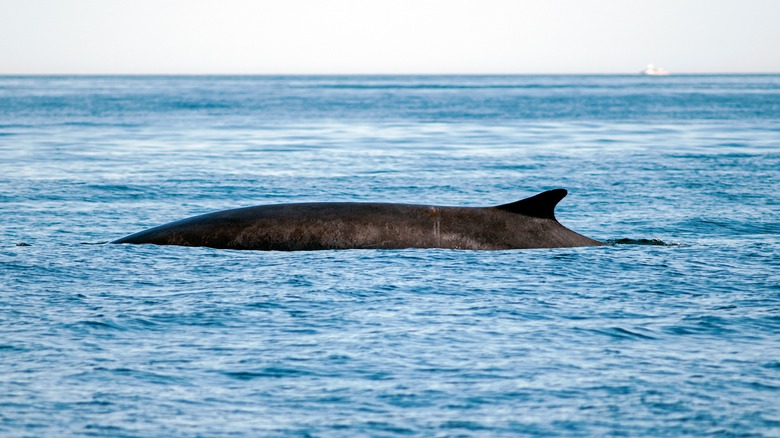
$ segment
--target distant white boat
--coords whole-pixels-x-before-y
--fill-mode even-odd
[[[648,64],[646,68],[639,73],[643,75],[660,76],[664,76],[669,75],[669,72],[663,68],[659,67],[655,67],[652,63]]]

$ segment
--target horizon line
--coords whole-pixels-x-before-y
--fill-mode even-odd
[[[155,73],[151,72],[135,73],[110,73],[106,72],[100,73],[93,72],[87,73],[4,73],[0,72],[0,77],[27,76],[324,76],[459,76],[652,76],[650,77],[725,75],[780,75],[780,71],[774,72],[671,72],[667,75],[654,76],[650,75],[642,75],[640,71],[634,72],[576,73],[515,73],[497,72],[467,73],[459,72],[437,73],[415,73],[411,72],[397,73],[366,72],[360,73],[305,73],[301,72],[289,73],[274,73],[266,72],[250,73],[242,72],[238,73],[218,72],[197,72]]]

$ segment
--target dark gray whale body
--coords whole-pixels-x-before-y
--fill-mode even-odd
[[[387,249],[420,248],[439,248],[481,250],[597,246],[603,244],[563,227],[554,217],[554,208],[568,193],[563,189],[555,189],[513,203],[492,207],[451,207],[377,203],[312,203],[267,205],[221,211],[185,219],[156,227],[123,238],[110,243],[119,243],[198,246],[225,249],[263,250]]]

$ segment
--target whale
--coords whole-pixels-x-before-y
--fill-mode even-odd
[[[304,251],[311,250],[434,248],[469,250],[500,250],[599,246],[603,243],[576,233],[560,224],[554,214],[555,207],[567,194],[566,189],[553,189],[512,203],[486,207],[468,207],[381,203],[341,202],[273,204],[225,210],[187,218],[148,229],[110,242],[114,244],[151,244],[243,250]]]

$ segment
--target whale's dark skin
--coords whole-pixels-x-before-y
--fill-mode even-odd
[[[220,211],[177,221],[146,230],[111,242],[119,243],[195,246],[225,249],[258,250],[285,250],[442,248],[472,250],[506,250],[510,249],[597,246],[602,243],[576,233],[562,226],[554,217],[554,207],[568,192],[557,188],[514,203],[492,207],[450,207],[381,203],[311,203],[268,205]]]

